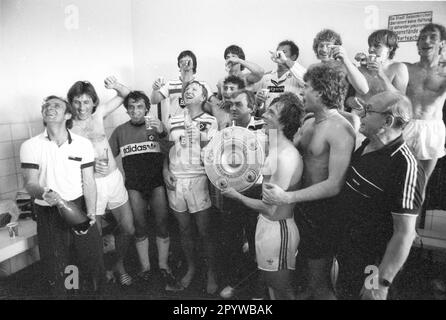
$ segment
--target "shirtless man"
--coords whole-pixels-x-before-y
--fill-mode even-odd
[[[77,81],[69,90],[67,96],[69,102],[76,111],[72,131],[77,134],[89,139],[93,145],[95,153],[95,177],[97,188],[97,197],[96,214],[98,218],[105,214],[105,209],[108,207],[112,212],[118,224],[120,230],[116,238],[117,260],[113,268],[113,272],[108,274],[109,278],[114,278],[113,273],[117,272],[120,284],[128,286],[132,283],[132,279],[126,271],[124,267],[123,259],[127,251],[130,240],[134,233],[133,217],[122,175],[117,166],[105,133],[104,123],[104,119],[120,106],[130,90],[121,84],[114,77],[110,77],[104,80],[106,88],[115,90],[118,94],[105,104],[99,104],[99,99],[95,90],[92,84],[86,81]],[[101,228],[100,218],[98,220],[98,227]]]
[[[365,104],[370,98],[378,93],[385,91],[399,91],[405,95],[409,77],[408,70],[404,63],[394,61],[393,58],[398,47],[398,42],[397,35],[391,30],[384,29],[375,31],[368,37],[369,53],[374,59],[369,58],[363,53],[364,62],[360,59],[359,54],[354,58],[362,61],[359,70],[368,81],[369,90],[365,95],[357,91],[355,97],[351,97],[346,100],[346,106],[350,108],[352,113],[360,117],[363,111],[362,110]],[[365,137],[358,132],[356,144],[358,147]]]
[[[359,69],[366,78],[369,85],[369,90],[367,94],[356,93],[358,97],[365,101],[380,92],[397,90],[404,94],[405,94],[409,78],[408,70],[404,63],[393,61],[398,45],[398,40],[397,36],[393,31],[385,29],[374,31],[368,38],[369,54],[375,55],[375,60],[368,60],[366,66],[361,66]]]
[[[419,38],[417,42],[418,53],[420,57],[420,61],[412,64],[407,64],[409,72],[409,83],[407,89],[407,96],[412,101],[413,115],[414,119],[407,126],[403,134],[407,144],[411,147],[416,157],[420,162],[425,172],[426,178],[426,185],[436,165],[438,159],[445,155],[445,138],[446,132],[444,123],[442,119],[443,114],[442,110],[446,97],[446,74],[445,67],[441,62],[441,56],[446,49],[446,31],[444,26],[437,24],[427,24],[420,32]]]
[[[293,217],[293,203],[278,206],[266,204],[261,200],[250,198],[236,191],[232,187],[223,191],[223,195],[240,201],[246,206],[260,213],[256,228],[256,258],[258,266],[269,289],[273,299],[295,299],[292,281],[292,273],[295,268],[295,258],[299,241],[299,232]],[[302,158],[292,142],[293,137],[299,128],[303,112],[303,106],[298,97],[292,93],[286,93],[273,100],[270,106],[263,115],[266,131],[269,141],[269,154],[265,161],[262,171],[264,183],[274,183],[286,190],[294,191],[299,188],[303,170]]]
[[[265,183],[263,193],[263,201],[269,204],[280,205],[298,202],[296,220],[301,236],[299,251],[308,261],[309,275],[308,294],[315,299],[335,299],[332,286],[330,282],[330,272],[335,251],[336,233],[332,209],[332,198],[339,193],[344,183],[346,171],[348,167],[355,142],[355,134],[351,125],[338,111],[343,100],[347,89],[346,84],[343,80],[345,76],[339,69],[329,64],[322,63],[312,66],[303,78],[306,82],[305,97],[305,111],[313,113],[314,117],[306,120],[298,134],[297,147],[303,156],[304,166],[304,172],[303,189],[296,191],[286,191],[278,185],[271,183]]]

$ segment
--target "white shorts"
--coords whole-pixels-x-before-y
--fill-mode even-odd
[[[265,271],[294,270],[295,268],[295,260],[297,253],[298,246],[300,238],[298,229],[293,218],[276,221],[272,221],[268,219],[261,214],[259,214],[258,222],[257,222],[255,239],[256,255],[258,269]]]
[[[446,129],[443,120],[419,120],[415,119],[410,121],[406,128],[404,129],[403,134],[404,139],[413,152],[415,156],[418,160],[427,160],[441,158],[446,154],[445,149],[445,141]]]
[[[105,177],[96,178],[97,196],[96,215],[104,215],[106,208],[111,210],[120,207],[128,201],[128,194],[124,184],[123,176],[119,169],[116,169]]]
[[[209,193],[207,176],[203,175],[198,177],[188,178],[177,178],[175,191],[167,189],[169,207],[176,212],[186,212],[193,213],[205,210],[211,207],[211,202]]]

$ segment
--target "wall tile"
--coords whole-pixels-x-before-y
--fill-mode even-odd
[[[445,236],[446,238],[446,216],[444,216],[434,215],[432,223],[432,230],[435,231],[443,233]]]
[[[0,194],[2,193],[6,193],[14,191],[16,191],[18,187],[17,186],[17,175],[15,174],[13,175],[6,176],[4,177],[0,177]]]
[[[8,159],[0,160],[0,177],[16,174],[16,167],[14,158],[12,158]]]
[[[11,141],[7,141],[5,142],[0,142],[0,159],[6,159],[10,158],[14,156],[13,149],[13,144]]]
[[[17,191],[11,191],[13,192],[4,193],[0,194],[0,199],[3,200],[10,199],[15,200],[16,198]]]
[[[35,136],[43,132],[44,130],[44,126],[42,121],[38,121],[30,123],[31,131],[32,136]]]
[[[20,158],[18,157],[14,157],[14,160],[16,168],[16,171],[19,175],[22,171],[21,172],[21,167]]]
[[[8,141],[12,140],[11,129],[9,124],[1,124],[0,127],[0,142]]]
[[[14,124],[11,124],[12,140],[22,140],[30,138],[31,127],[30,124],[22,123],[18,123]]]
[[[13,145],[14,157],[15,157],[19,158],[20,156],[20,148],[22,143],[28,139],[21,139],[23,140],[19,140],[13,141]]]

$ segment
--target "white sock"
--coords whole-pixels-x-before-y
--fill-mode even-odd
[[[151,266],[150,267],[149,252],[149,243],[148,238],[144,238],[146,239],[140,241],[136,240],[135,244],[137,252],[142,269],[142,271],[145,271],[150,270]]]
[[[170,239],[169,237],[165,238],[156,237],[156,240],[158,252],[158,256],[159,268],[169,270],[168,261],[169,250],[170,244]]]

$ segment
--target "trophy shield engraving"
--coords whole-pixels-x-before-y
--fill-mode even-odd
[[[261,171],[265,158],[265,149],[260,140],[254,132],[242,127],[232,126],[219,131],[210,142],[205,149],[204,161],[206,174],[213,185],[221,191],[229,187],[233,188],[240,192],[245,191],[254,185],[261,175]]]

